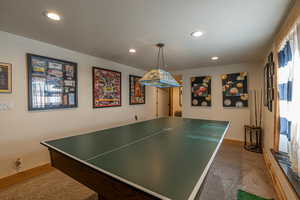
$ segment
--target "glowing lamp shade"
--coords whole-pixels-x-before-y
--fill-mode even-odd
[[[156,87],[163,88],[176,87],[180,87],[181,85],[174,79],[170,73],[161,69],[153,69],[148,72],[140,79],[140,83],[143,85],[153,86]]]
[[[170,73],[164,70],[160,69],[160,62],[162,67],[165,67],[165,62],[163,49],[164,45],[163,43],[159,43],[156,45],[158,48],[157,65],[157,69],[153,69],[144,74],[144,76],[140,79],[140,83],[143,85],[145,85],[157,87],[162,88],[179,87],[181,86],[172,76]],[[160,61],[161,59],[161,63]]]

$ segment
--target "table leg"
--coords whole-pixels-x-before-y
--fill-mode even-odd
[[[97,200],[106,200],[106,198],[105,198],[101,195],[98,193],[98,197]]]
[[[262,153],[262,129],[259,129],[259,148]]]

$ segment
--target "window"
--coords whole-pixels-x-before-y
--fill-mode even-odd
[[[291,167],[294,172],[300,177],[300,54],[299,56],[300,39],[299,35],[300,31],[300,26],[298,25],[291,31],[278,54],[279,67],[278,72],[278,81],[279,103],[280,130],[279,151],[286,152],[291,162]]]

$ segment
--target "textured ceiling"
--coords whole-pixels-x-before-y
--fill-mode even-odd
[[[108,59],[142,69],[148,69],[155,66],[155,62],[157,50],[155,44],[159,42],[164,42],[167,62],[169,70],[192,68],[204,66],[259,61],[264,57],[271,40],[294,0],[0,0],[0,30],[20,35],[91,55]],[[57,23],[48,19],[42,14],[47,10],[53,10],[62,15],[62,20]],[[196,39],[190,36],[191,31],[200,30],[205,32],[203,37]],[[136,48],[137,53],[131,56],[128,52],[128,48]],[[220,56],[219,61],[210,61],[211,56]]]

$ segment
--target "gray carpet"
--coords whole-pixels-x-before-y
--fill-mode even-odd
[[[237,191],[239,188],[245,190],[263,197],[275,198],[275,194],[272,187],[271,181],[267,174],[262,155],[244,151],[240,145],[225,143],[224,142],[209,173],[205,184],[202,193],[197,196],[196,200],[235,200]],[[98,196],[94,192],[65,175],[56,170],[51,172],[34,178],[24,182],[2,190],[0,190],[0,199],[3,200],[96,200]]]
[[[219,199],[230,200],[237,200],[237,193],[238,189],[242,189],[262,197],[268,198],[272,198],[276,199],[275,192],[273,188],[271,179],[268,174],[263,158],[262,154],[260,154],[249,152],[243,149],[244,148],[240,145],[225,142],[222,146],[209,173],[201,195],[198,194],[197,200],[215,200]]]
[[[65,175],[61,172],[57,170],[53,171],[48,173],[31,179],[19,184],[15,185],[3,190],[0,190],[0,200],[96,200],[98,195],[91,190]]]

